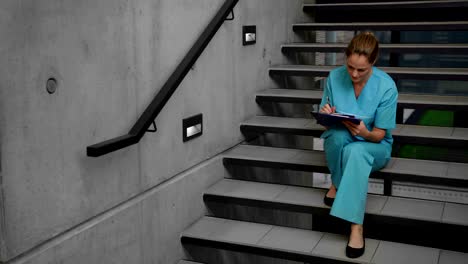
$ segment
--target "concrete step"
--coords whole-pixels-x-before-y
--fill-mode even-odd
[[[364,255],[357,259],[350,259],[345,256],[345,249],[347,242],[347,236],[309,230],[291,228],[210,217],[203,217],[182,233],[181,242],[185,245],[189,245],[201,248],[210,248],[247,253],[289,260],[316,263],[371,263],[376,264],[391,263],[395,264],[404,263],[418,263],[457,264],[466,263],[467,254],[459,252],[438,249],[366,238],[366,250]]]
[[[423,21],[425,22],[363,22],[315,23],[299,23],[293,24],[293,32],[314,31],[350,31],[363,30],[386,31],[447,31],[468,30],[468,21],[451,21],[429,22]]]
[[[394,78],[399,79],[408,79],[441,80],[468,80],[468,68],[426,68],[404,67],[378,67]],[[336,66],[326,66],[304,65],[277,65],[269,68],[269,74],[272,76],[278,75],[285,76],[298,76],[321,77],[326,77],[332,69],[336,68]]]
[[[396,129],[392,130],[392,134],[396,143],[406,143],[458,148],[468,148],[468,128],[444,127],[426,126],[408,125],[398,124]],[[325,131],[324,127],[316,123],[316,120],[312,118],[295,118],[285,117],[263,116],[256,116],[241,123],[240,127],[242,132],[246,133],[275,133],[299,135],[318,137]]]
[[[464,0],[434,0],[430,1],[397,1],[377,2],[369,1],[357,3],[340,3],[318,4],[303,4],[303,12],[309,12],[314,11],[317,9],[324,10],[328,9],[333,10],[361,10],[365,9],[369,10],[382,9],[390,10],[399,11],[403,9],[421,9],[436,8],[436,9],[449,7],[454,8],[468,7],[468,1]]]
[[[400,93],[398,99],[398,106],[403,108],[420,109],[446,110],[457,111],[468,111],[468,96],[452,96],[436,95],[410,94]],[[322,96],[322,91],[314,90],[283,89],[266,89],[256,93],[256,101],[259,103],[267,102],[290,103],[320,104]]]
[[[453,54],[468,54],[468,44],[379,44],[379,48],[381,52],[410,53],[415,53],[420,54],[420,53]],[[344,53],[348,43],[289,43],[281,45],[281,50],[283,53],[306,52],[331,52]]]
[[[303,11],[307,13],[311,13],[314,17],[316,22],[339,22],[379,21],[448,21],[465,20],[468,7],[468,2],[465,0],[443,0],[439,1],[361,1],[358,3],[331,3],[327,1],[323,3],[311,4],[304,4]],[[439,15],[434,16],[434,12]],[[397,17],[394,12],[398,13]],[[414,15],[416,11],[418,15]]]
[[[262,167],[303,171],[329,173],[324,154],[322,151],[305,150],[299,149],[277,148],[249,145],[240,145],[223,154],[223,163],[228,166],[247,166]],[[429,184],[451,186],[463,188],[468,188],[468,164],[464,163],[447,162],[424,160],[397,158],[392,158],[385,168],[370,175],[371,178],[385,179],[384,181],[391,181],[414,182]]]
[[[468,252],[468,247],[452,238],[458,235],[464,237],[468,235],[468,205],[444,202],[368,194],[368,198],[365,218],[366,224],[366,237],[391,241],[465,252]],[[321,189],[229,179],[223,179],[204,192],[204,200],[206,204],[216,203],[225,208],[242,205],[251,208],[267,209],[280,211],[313,214],[312,230],[332,232],[344,226],[344,230],[335,232],[346,234],[348,230],[346,223],[328,215],[330,208],[322,203],[326,190]],[[237,220],[249,220],[250,218],[243,219],[240,213]],[[262,223],[274,224],[265,219]],[[220,217],[226,217],[222,215],[214,215]],[[328,223],[323,226],[319,223]]]
[[[177,263],[180,264],[204,264],[200,262],[196,262],[184,260],[181,260]]]

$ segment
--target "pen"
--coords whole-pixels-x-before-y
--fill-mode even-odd
[[[331,107],[332,107],[329,99],[329,96],[327,96],[327,104]]]

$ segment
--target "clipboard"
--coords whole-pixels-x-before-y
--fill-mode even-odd
[[[359,124],[361,121],[361,119],[359,119],[352,115],[341,114],[337,113],[329,114],[317,112],[311,112],[311,113],[317,121],[318,124],[320,124],[324,126],[330,126],[334,125],[339,124],[343,121],[349,121],[355,124]]]

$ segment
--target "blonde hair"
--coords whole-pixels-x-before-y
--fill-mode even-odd
[[[377,60],[379,51],[379,43],[377,39],[372,32],[363,32],[353,37],[354,38],[350,42],[345,52],[346,56],[348,57],[354,54],[362,55],[366,56],[370,64],[374,64]]]

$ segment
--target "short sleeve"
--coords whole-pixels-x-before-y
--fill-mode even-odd
[[[327,105],[327,97],[329,97],[329,99],[333,106],[332,99],[331,86],[330,77],[330,76],[327,77],[326,82],[322,97],[321,102],[319,109],[323,107],[326,103]]]
[[[375,121],[374,126],[378,128],[385,129],[394,129],[396,126],[396,115],[398,95],[397,89],[394,85],[391,89],[387,89],[383,96],[381,101],[376,110]]]

